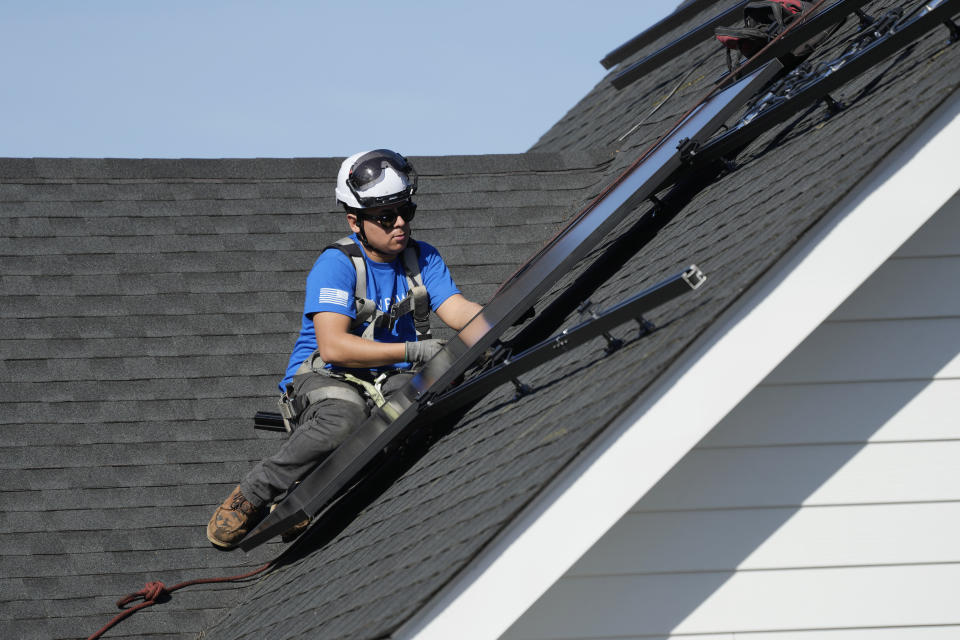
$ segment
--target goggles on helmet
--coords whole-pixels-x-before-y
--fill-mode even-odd
[[[417,186],[417,174],[412,165],[406,158],[395,152],[385,149],[378,149],[364,154],[356,160],[350,170],[346,183],[352,193],[362,207],[374,207],[386,204],[407,200],[415,193]],[[368,195],[364,197],[363,193],[377,184],[383,174],[389,167],[405,179],[406,186],[399,191],[384,195]]]
[[[381,210],[374,214],[359,212],[356,214],[361,218],[373,222],[387,230],[392,229],[395,225],[398,217],[402,217],[405,222],[409,222],[414,218],[417,206],[415,203],[408,201],[392,208]]]

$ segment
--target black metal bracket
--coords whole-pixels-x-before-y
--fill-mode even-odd
[[[846,108],[846,105],[833,99],[828,93],[823,99],[827,107],[828,112],[830,116],[835,115],[841,111]]]
[[[604,350],[607,355],[609,355],[621,348],[624,344],[623,340],[615,338],[607,331],[603,331],[601,334],[607,342],[607,346]],[[599,316],[592,307],[592,301],[588,299],[581,303],[577,310],[581,316],[586,316],[593,320],[597,320]]]
[[[946,26],[950,34],[950,36],[948,40],[948,44],[953,44],[960,40],[960,29],[958,26],[953,20],[949,18],[943,21],[944,26]]]
[[[677,149],[680,155],[681,162],[685,164],[692,164],[694,157],[697,153],[700,145],[698,141],[688,138],[684,138],[677,144]]]
[[[514,398],[516,400],[521,398],[532,393],[533,392],[532,388],[528,385],[522,382],[518,378],[513,378],[511,381],[515,388],[516,392]]]
[[[858,9],[853,13],[858,17],[859,21],[859,29],[864,30],[868,28],[873,25],[876,19],[868,14],[864,10]]]
[[[651,333],[657,329],[656,325],[642,316],[639,316],[635,319],[638,325],[638,337],[642,337]]]
[[[421,408],[425,419],[435,420],[483,397],[502,384],[514,381],[521,375],[597,337],[604,337],[608,343],[604,351],[610,355],[609,331],[616,327],[630,321],[636,321],[640,327],[639,338],[656,331],[656,326],[642,315],[684,294],[699,289],[707,278],[697,266],[691,265],[682,272],[629,298],[602,312],[595,312],[588,301],[582,305],[588,319],[553,336],[511,357],[492,369],[468,380],[455,389],[441,396],[430,406]],[[526,393],[531,389],[521,383]]]

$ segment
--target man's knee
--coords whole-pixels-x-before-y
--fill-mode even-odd
[[[384,383],[382,387],[382,392],[385,397],[390,396],[404,388],[413,379],[415,374],[406,372],[400,372],[389,377]]]

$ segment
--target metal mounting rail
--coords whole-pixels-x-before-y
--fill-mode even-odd
[[[761,100],[760,105],[768,104],[768,108],[759,108],[746,116],[737,125],[698,148],[692,158],[692,162],[708,162],[727,156],[743,147],[766,131],[784,122],[793,115],[821,100],[829,98],[829,94],[884,59],[913,42],[931,30],[946,23],[949,30],[951,16],[960,11],[960,0],[934,0],[924,3],[918,13],[893,30],[881,36],[854,54],[832,61],[820,75],[804,80],[802,65],[777,82],[790,82],[794,76],[800,79],[790,87],[789,95],[781,98],[768,94],[766,101]]]
[[[435,419],[453,412],[483,397],[499,386],[599,336],[606,336],[608,343],[607,351],[612,352],[619,348],[619,344],[608,335],[607,331],[632,320],[640,320],[643,314],[684,294],[699,289],[707,278],[695,265],[690,265],[686,270],[633,296],[602,312],[592,314],[591,318],[502,361],[498,366],[472,378],[453,390],[426,404],[421,410],[425,420]],[[649,331],[649,325],[643,321],[641,328],[645,333]]]
[[[708,138],[782,67],[774,60],[769,65],[718,93],[698,106],[639,161],[631,167],[581,213],[576,223],[566,229],[509,281],[472,321],[403,389],[390,398],[391,409],[398,417],[392,421],[382,409],[377,409],[353,434],[310,473],[240,544],[246,552],[282,532],[305,517],[317,515],[343,490],[393,441],[406,436],[416,429],[419,408],[449,391],[454,381],[466,372],[502,334],[627,215],[676,172],[683,162],[678,146],[685,148]]]
[[[627,42],[621,45],[609,53],[599,62],[608,70],[679,25],[686,21],[715,2],[715,0],[694,0],[679,8]],[[736,6],[742,6],[746,2],[741,2]]]
[[[703,23],[656,51],[627,67],[611,79],[611,83],[617,90],[622,89],[640,78],[648,71],[657,67],[663,62],[685,51],[691,47],[713,37],[715,27],[733,24],[742,16],[741,11],[747,0],[731,7]]]

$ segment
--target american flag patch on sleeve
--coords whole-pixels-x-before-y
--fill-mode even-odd
[[[323,304],[330,304],[345,307],[349,307],[349,295],[347,291],[330,288],[321,288],[319,292],[318,303]]]

